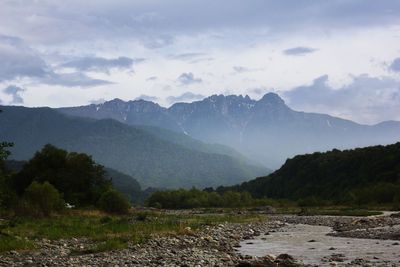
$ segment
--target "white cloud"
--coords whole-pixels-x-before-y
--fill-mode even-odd
[[[302,111],[325,113],[357,121],[357,122],[371,124],[380,122],[389,119],[400,120],[400,81],[389,77],[371,77],[367,75],[363,75],[352,77],[352,81],[348,84],[340,88],[335,89],[328,85],[328,74],[315,79],[310,85],[299,86],[283,94],[288,101],[289,106]]]
[[[202,81],[203,80],[199,78],[195,78],[195,76],[190,72],[186,73],[182,73],[178,78],[178,80],[181,84],[185,85],[188,85],[196,83],[201,83]]]
[[[0,11],[0,86],[5,87],[12,83],[27,90],[23,93],[25,105],[32,106],[56,106],[84,104],[98,98],[131,100],[143,95],[157,97],[158,104],[169,105],[169,96],[182,96],[190,89],[192,94],[206,95],[225,93],[259,95],[254,88],[266,88],[270,91],[288,91],[325,74],[330,75],[326,85],[335,90],[354,82],[349,73],[357,77],[364,73],[372,77],[386,77],[394,80],[398,75],[394,59],[399,57],[400,5],[398,1],[390,0],[377,1],[373,0],[291,1],[255,0],[250,3],[239,0],[226,1],[198,0],[191,1],[173,0],[135,1],[125,0],[109,1],[105,0],[85,1],[18,0],[14,1],[3,1]],[[379,118],[396,119],[395,113],[378,109]],[[357,110],[353,108],[342,112],[343,116],[356,117]],[[369,118],[362,118],[361,121],[378,120],[376,116]],[[140,64],[136,64],[135,58],[146,58]],[[82,91],[81,87],[92,87]]]

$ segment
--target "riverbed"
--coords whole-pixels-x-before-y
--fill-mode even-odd
[[[283,253],[291,255],[296,259],[302,261],[305,265],[328,266],[350,266],[345,264],[365,263],[368,262],[369,266],[400,266],[400,248],[399,241],[393,240],[364,239],[360,238],[350,238],[330,236],[326,235],[333,232],[331,227],[325,226],[298,224],[289,224],[276,231],[271,232],[259,236],[253,239],[241,241],[240,246],[237,250],[241,254],[261,257],[269,254],[276,255]]]

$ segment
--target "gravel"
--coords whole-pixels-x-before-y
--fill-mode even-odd
[[[285,254],[274,256],[269,254],[262,257],[245,256],[235,253],[241,240],[251,239],[260,235],[275,231],[288,223],[295,224],[305,224],[331,226],[337,232],[333,234],[340,236],[399,240],[400,218],[394,217],[370,217],[366,218],[331,216],[298,216],[290,215],[286,216],[274,215],[267,221],[248,224],[237,224],[227,223],[205,227],[200,231],[193,231],[188,228],[185,235],[156,236],[143,244],[129,245],[127,249],[93,254],[78,255],[72,252],[79,250],[84,251],[93,245],[92,241],[85,239],[73,239],[52,241],[44,239],[37,241],[39,245],[39,250],[21,252],[13,251],[0,254],[0,266],[82,266],[197,266],[287,266],[303,266],[289,255]],[[364,259],[359,259],[361,264]]]

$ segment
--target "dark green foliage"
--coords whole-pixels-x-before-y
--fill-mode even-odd
[[[3,209],[7,210],[14,206],[17,202],[17,196],[12,187],[12,184],[10,175],[6,174],[0,174],[0,210]]]
[[[116,189],[122,193],[133,203],[143,203],[146,196],[150,194],[141,190],[139,183],[135,179],[128,175],[122,173],[110,168],[105,168],[106,173],[105,175],[107,179],[111,180],[112,184]],[[5,171],[12,172],[20,172],[24,166],[28,162],[24,161],[9,160],[5,161]]]
[[[96,164],[89,155],[74,153],[69,153],[65,150],[59,149],[51,145],[46,145],[41,151],[36,153],[34,157],[24,166],[22,170],[13,177],[13,187],[19,195],[22,195],[28,186],[34,181],[42,183],[47,182],[51,183],[58,191],[63,193],[65,202],[79,206],[94,205],[98,200],[101,194],[110,187],[111,182],[105,178],[105,172],[103,166]]]
[[[251,193],[253,197],[284,198],[295,200],[303,199],[304,204],[309,205],[311,201],[315,203],[321,200],[332,200],[341,203],[345,202],[362,204],[375,203],[391,203],[400,197],[400,143],[386,146],[376,146],[343,151],[335,150],[324,153],[316,153],[297,156],[289,160],[278,170],[269,176],[261,177],[234,187],[218,188],[222,192],[228,190],[247,191]]]
[[[2,162],[12,153],[8,150],[13,146],[13,143],[9,142],[1,142],[0,145],[0,162]],[[3,167],[2,165],[1,167]]]
[[[61,195],[54,186],[53,186],[48,182],[40,183],[33,181],[28,187],[25,191],[23,199],[24,199],[26,205],[27,211],[30,215],[49,216],[54,212],[62,210],[65,206],[65,202],[63,200]]]
[[[128,213],[130,206],[130,204],[128,200],[119,192],[113,189],[109,189],[109,190],[103,193],[100,198],[98,202],[98,206],[103,210],[110,213],[123,214],[124,214]]]
[[[216,192],[202,191],[195,188],[188,190],[183,189],[164,191],[159,191],[152,194],[147,201],[148,206],[157,208],[178,209],[209,207],[238,207],[255,206],[264,204],[263,200],[254,200],[248,192],[237,192],[229,191],[225,192],[221,195]]]
[[[400,183],[395,184],[391,183],[380,183],[378,184],[364,187],[356,189],[351,191],[351,196],[354,202],[360,205],[370,203],[380,203],[384,204],[397,203],[400,198]]]
[[[110,119],[97,121],[89,119],[70,117],[47,108],[3,107],[6,112],[0,117],[0,124],[3,128],[0,132],[0,139],[10,139],[16,143],[12,150],[13,159],[26,160],[32,157],[34,153],[48,143],[67,150],[90,154],[96,162],[131,176],[138,180],[143,187],[151,186],[161,188],[188,187],[195,186],[202,187],[207,186],[230,185],[235,184],[268,172],[265,168],[253,166],[244,161],[233,156],[231,152],[217,153],[220,149],[210,149],[211,145],[201,144],[185,136],[184,141],[178,142],[178,134],[170,134],[164,139],[152,131],[142,128],[135,128]]]
[[[127,198],[127,199],[133,203],[143,203],[145,195],[141,188],[140,184],[135,179],[130,176],[109,168],[106,168],[106,177],[110,179],[114,187],[120,192],[124,194]]]
[[[0,142],[0,210],[3,208],[8,208],[15,197],[15,196],[10,188],[10,180],[9,176],[6,172],[5,167],[5,161],[9,156],[11,154],[9,150],[13,145],[13,143],[9,142]],[[1,114],[2,110],[0,110]]]

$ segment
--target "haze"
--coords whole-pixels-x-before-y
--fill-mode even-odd
[[[266,92],[277,92],[292,109],[324,113],[368,124],[389,120],[400,120],[400,1],[351,0],[347,1],[237,1],[185,1],[181,0],[161,1],[11,1],[1,0],[0,5],[0,99],[2,104],[13,105],[57,107],[83,105],[119,98],[125,100],[144,99],[153,101],[167,107],[176,102],[190,102],[215,94],[243,94],[259,100]]]

